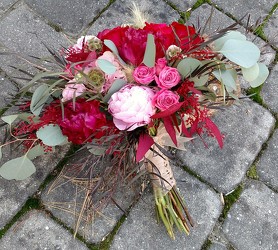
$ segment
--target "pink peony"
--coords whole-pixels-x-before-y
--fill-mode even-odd
[[[159,109],[162,111],[166,110],[173,105],[178,103],[179,101],[180,96],[174,92],[171,91],[166,89],[163,89],[156,93],[153,99],[153,105],[154,105]]]
[[[133,76],[136,82],[139,83],[144,84],[148,84],[152,82],[155,78],[155,68],[151,68],[143,65],[144,66],[138,66],[133,72]]]
[[[159,58],[157,61],[155,66],[156,74],[159,75],[162,70],[167,64],[167,60],[164,58]]]
[[[169,89],[177,85],[181,79],[180,75],[177,69],[171,67],[165,66],[160,72],[158,77],[155,77],[155,81],[156,80],[158,86],[163,89]]]
[[[143,86],[138,86],[130,84],[120,89],[120,90],[112,95],[109,101],[108,110],[113,116],[113,121],[116,127],[120,130],[124,130],[131,131],[137,128],[145,125],[151,122],[151,117],[155,112],[155,108],[152,104],[154,93],[150,88]]]
[[[71,100],[75,97],[77,97],[81,95],[86,91],[86,87],[82,84],[78,83],[70,83],[74,81],[69,81],[69,84],[66,85],[64,90],[62,92],[62,97],[63,95],[62,102],[65,102]]]

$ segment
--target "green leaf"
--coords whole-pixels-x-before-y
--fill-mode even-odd
[[[232,89],[235,90],[237,89],[236,84],[237,75],[236,70],[232,69],[219,69],[221,70],[217,70],[213,71],[213,75],[222,83],[227,87]]]
[[[177,69],[179,72],[183,77],[187,77],[196,69],[201,66],[202,66],[202,64],[199,60],[192,58],[186,58],[182,60],[181,60],[177,67]]]
[[[257,78],[254,81],[250,81],[250,86],[254,88],[259,86],[263,83],[264,83],[267,78],[269,74],[269,71],[265,64],[261,63],[258,63],[259,69],[259,74]]]
[[[27,153],[27,157],[31,160],[35,159],[35,158],[44,154],[45,154],[44,147],[41,145],[39,144],[29,150]]]
[[[245,80],[250,82],[251,81],[255,80],[259,75],[259,67],[258,63],[257,63],[252,66],[253,67],[248,68],[244,68],[244,67],[241,68],[243,76]]]
[[[93,145],[92,145],[88,146],[88,148],[89,152],[93,154],[94,155],[99,155],[97,156],[104,155],[106,151],[106,148],[104,147]]]
[[[30,107],[30,110],[34,115],[39,116],[40,113],[43,107],[43,106],[48,99],[50,95],[49,91],[48,90],[48,86],[44,84],[42,85],[40,85],[35,91],[32,96]]]
[[[197,87],[204,86],[207,82],[209,78],[209,76],[207,75],[203,75],[199,77],[198,76],[190,78],[189,80],[194,82],[194,86]]]
[[[112,63],[107,60],[103,59],[97,59],[97,61],[96,61],[98,66],[101,70],[107,74],[109,74],[109,75],[114,73],[116,72],[116,68]]]
[[[117,48],[113,41],[110,40],[106,40],[105,38],[104,43],[116,56],[117,56],[119,60],[122,65],[126,65],[126,63],[122,60],[120,56]]]
[[[154,36],[152,34],[148,34],[147,39],[146,49],[145,50],[143,62],[146,66],[150,67],[154,67],[155,63],[156,49],[154,38]]]
[[[22,92],[23,96],[29,88],[33,85],[39,80],[43,78],[57,76],[66,75],[69,73],[63,72],[54,72],[56,73],[42,72],[44,73],[39,73],[35,75],[33,79],[24,86],[20,91],[21,94]]]
[[[18,115],[16,114],[12,115],[10,115],[1,117],[2,120],[10,125],[18,118]]]
[[[58,125],[50,124],[40,128],[36,133],[37,137],[42,140],[43,143],[48,146],[54,146],[63,144],[67,141],[67,137],[63,135],[61,130],[59,126]]]
[[[23,180],[27,178],[33,174],[36,170],[35,166],[34,165],[30,159],[25,155],[11,160],[3,164],[0,169],[0,175],[4,178],[8,180],[13,180],[11,179],[19,180]]]
[[[260,51],[258,47],[254,44],[252,42],[233,39],[229,39],[229,40],[225,42],[222,48],[219,52],[221,53],[231,61],[237,64],[242,67],[249,68],[256,64],[260,56]]]
[[[224,43],[230,39],[233,39],[245,41],[246,40],[246,36],[242,34],[238,31],[231,31],[227,33],[227,34],[220,38],[214,41],[214,47],[216,51],[222,50],[220,49],[223,47]]]
[[[116,79],[113,83],[109,89],[107,93],[104,97],[103,100],[104,102],[108,102],[111,97],[115,92],[119,91],[122,87],[126,85],[128,83],[125,80],[121,79]]]

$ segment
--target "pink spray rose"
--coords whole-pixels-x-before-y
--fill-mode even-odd
[[[139,66],[134,70],[133,75],[134,78],[137,83],[146,84],[148,84],[152,82],[155,78],[155,68],[152,67],[152,68],[142,65],[143,66]]]
[[[62,102],[70,101],[69,100],[73,99],[73,97],[77,97],[81,95],[82,93],[86,91],[86,87],[82,84],[78,83],[70,83],[74,81],[69,81],[69,84],[66,85],[65,88],[62,92],[62,97],[63,95]]]
[[[181,79],[180,75],[177,69],[171,67],[165,66],[160,72],[158,77],[155,77],[155,81],[156,80],[158,86],[163,89],[169,89],[177,85]]]
[[[173,105],[178,103],[179,101],[180,96],[172,91],[165,89],[163,89],[156,93],[153,99],[153,103],[156,107],[162,111],[166,110]]]
[[[159,58],[156,63],[155,67],[156,71],[156,74],[159,75],[163,68],[167,65],[167,61],[166,58]]]
[[[109,101],[108,110],[113,116],[113,121],[115,125],[119,130],[123,130],[132,131],[138,127],[143,126],[151,122],[151,117],[155,112],[155,108],[152,104],[154,93],[150,88],[143,86],[138,86],[130,84],[120,89],[120,90],[112,95]]]

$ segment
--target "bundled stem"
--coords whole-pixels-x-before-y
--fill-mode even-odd
[[[153,152],[151,151],[147,153],[146,168],[150,174],[155,198],[156,207],[158,218],[160,218],[165,226],[168,233],[171,238],[175,240],[174,230],[174,226],[176,226],[180,232],[184,232],[188,235],[190,231],[190,226],[193,226],[193,221],[189,214],[184,201],[177,189],[176,184],[171,167],[170,166],[168,158],[164,158],[162,152],[157,148]]]

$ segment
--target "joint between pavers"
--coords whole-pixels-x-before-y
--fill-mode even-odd
[[[7,9],[1,14],[0,15],[0,20],[3,19],[11,13],[9,12],[11,12],[17,8],[18,7],[24,4],[23,0],[19,0],[14,3]]]

